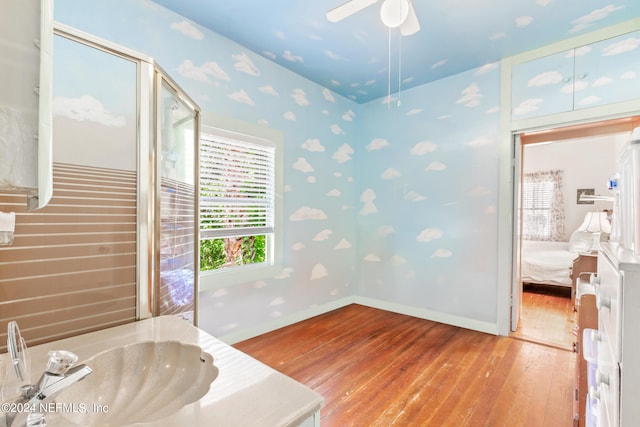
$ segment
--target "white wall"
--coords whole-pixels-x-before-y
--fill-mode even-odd
[[[604,201],[597,201],[593,205],[585,204],[577,204],[577,189],[594,188],[595,194],[608,196],[607,182],[610,176],[616,169],[616,160],[624,144],[628,139],[630,133],[621,133],[594,137],[581,138],[526,145],[524,149],[523,160],[523,173],[550,170],[564,170],[564,190],[565,216],[566,220],[564,240],[568,240],[572,232],[580,226],[587,212],[612,208],[612,203]]]

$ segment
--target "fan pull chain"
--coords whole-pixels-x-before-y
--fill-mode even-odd
[[[387,102],[388,110],[390,110],[391,98],[391,28],[388,28],[388,93]]]
[[[400,100],[401,95],[402,81],[402,37],[403,36],[399,35],[399,51],[398,55],[399,59],[398,78],[398,93],[397,106],[400,107],[401,103],[401,98]]]

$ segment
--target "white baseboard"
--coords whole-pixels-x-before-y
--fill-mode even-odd
[[[405,305],[366,297],[354,296],[354,303],[370,307],[419,318],[436,322],[464,328],[481,332],[497,335],[498,331],[497,324],[493,323],[485,322],[449,314]]]
[[[316,306],[300,312],[297,312],[291,315],[282,317],[267,323],[262,324],[255,327],[225,335],[217,338],[222,341],[230,345],[270,332],[283,327],[291,325],[318,315],[320,315],[354,303],[354,297],[350,296],[322,305]]]
[[[498,335],[497,324],[489,323],[453,315],[370,298],[357,296],[349,296],[320,306],[316,306],[303,311],[292,314],[258,326],[222,336],[217,338],[229,345],[267,333],[331,311],[354,303],[361,305],[441,323],[496,335]]]

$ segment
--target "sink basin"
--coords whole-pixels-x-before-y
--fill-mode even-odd
[[[104,351],[83,362],[93,369],[93,373],[81,381],[64,390],[56,399],[57,403],[79,409],[71,411],[64,411],[63,417],[75,424],[85,426],[118,426],[155,421],[172,414],[184,406],[200,399],[208,392],[210,385],[218,374],[218,370],[213,364],[213,357],[196,345],[184,344],[177,341],[150,341],[137,343]]]

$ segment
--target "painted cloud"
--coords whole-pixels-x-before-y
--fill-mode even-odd
[[[308,139],[302,144],[302,148],[311,152],[323,152],[325,151],[325,147],[321,144],[319,139],[315,138],[317,139]]]
[[[200,66],[196,66],[191,60],[185,59],[178,68],[179,73],[183,76],[190,79],[210,84],[212,83],[209,77],[213,77],[219,80],[228,81],[232,80],[216,62],[207,62]]]
[[[532,98],[524,101],[514,108],[513,112],[515,116],[519,116],[526,115],[534,111],[538,110],[540,105],[543,103],[543,99],[537,98]]]
[[[235,61],[234,68],[238,71],[254,76],[260,76],[260,72],[258,68],[254,64],[248,55],[244,53],[239,53],[241,54],[236,54],[232,56]]]
[[[381,258],[374,254],[367,254],[363,259],[368,262],[381,262]]]
[[[294,89],[292,92],[291,96],[298,105],[302,106],[306,106],[310,105],[306,92],[302,89]]]
[[[328,219],[325,212],[320,209],[308,207],[309,206],[302,206],[288,218],[292,221],[320,220]]]
[[[105,109],[102,103],[98,100],[88,95],[83,95],[77,98],[57,97],[53,99],[53,114],[63,116],[79,121],[91,121],[109,127],[122,127],[126,125],[125,117],[116,115]]]
[[[299,157],[296,162],[292,165],[293,169],[300,171],[304,173],[309,173],[314,171],[314,169],[308,162],[305,158]]]
[[[483,96],[481,93],[479,86],[475,83],[471,83],[469,86],[462,91],[462,96],[455,102],[458,104],[462,104],[467,107],[475,107],[479,105],[480,101]]]
[[[414,156],[421,156],[434,151],[437,149],[437,145],[434,143],[430,141],[424,141],[416,144],[411,150],[411,154]]]
[[[564,77],[560,72],[556,71],[548,71],[550,72],[545,72],[538,75],[534,77],[528,81],[528,87],[538,87],[557,84],[561,82]]]
[[[328,276],[328,272],[325,266],[321,264],[316,264],[313,268],[311,273],[310,280],[317,280],[322,278]]]
[[[267,86],[261,86],[259,89],[260,92],[274,96],[279,96],[279,94],[276,89],[269,85],[265,85]]]
[[[442,163],[437,161],[433,161],[424,169],[427,171],[442,171],[446,169],[447,167],[446,165]]]
[[[333,233],[333,231],[328,229],[325,229],[315,235],[312,239],[314,241],[323,241],[328,240]]]
[[[427,199],[427,197],[420,194],[413,190],[411,190],[404,194],[403,198],[408,201],[413,202],[418,202],[423,201]]]
[[[349,110],[341,116],[344,121],[352,122],[355,117],[355,113],[351,110]]]
[[[573,21],[574,26],[570,29],[570,33],[581,31],[587,28],[592,23],[606,18],[612,13],[618,10],[622,9],[624,7],[611,5],[606,6],[603,8],[594,10],[588,14],[578,18]]]
[[[173,23],[171,24],[170,28],[178,31],[184,35],[191,38],[195,40],[202,40],[204,37],[203,33],[194,25],[190,21],[182,20],[184,21]]]
[[[332,158],[338,162],[339,163],[344,163],[352,159],[351,155],[354,154],[354,150],[348,144],[344,144],[333,154]]]
[[[340,135],[345,133],[344,132],[340,126],[336,124],[335,124],[330,127],[332,133],[336,135]]]
[[[452,252],[446,249],[441,249],[443,248],[436,250],[431,256],[431,258],[448,258],[452,256],[453,254]]]
[[[420,233],[420,235],[415,239],[419,242],[429,242],[442,237],[443,236],[443,232],[441,230],[433,228],[428,228],[424,230]]]
[[[397,169],[391,168],[389,168],[383,172],[381,176],[382,179],[386,180],[393,179],[397,178],[401,176],[401,174]]]
[[[360,215],[367,215],[372,214],[377,212],[377,209],[373,202],[377,197],[375,193],[372,189],[367,189],[361,194],[360,201],[365,204],[360,211]]]
[[[255,103],[251,98],[246,92],[243,88],[240,91],[229,94],[228,97],[233,100],[237,102],[246,104],[251,106],[255,106]]]
[[[331,91],[330,90],[325,88],[322,91],[323,96],[326,101],[334,103],[335,101],[335,99]]]
[[[334,250],[350,249],[352,246],[350,242],[349,242],[345,239],[341,239],[338,243],[334,248]]]
[[[374,151],[379,150],[389,145],[388,141],[386,139],[382,138],[375,138],[366,146],[366,150],[369,151]]]
[[[389,225],[383,225],[385,226],[381,226],[376,230],[376,234],[381,237],[385,237],[390,235],[394,233],[395,231],[394,227]]]
[[[640,38],[636,38],[632,37],[622,41],[614,43],[606,47],[602,51],[602,56],[611,56],[625,53],[636,49],[640,44]]]

